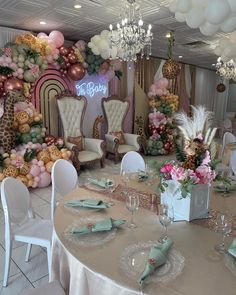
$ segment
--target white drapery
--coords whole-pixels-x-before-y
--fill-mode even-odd
[[[162,78],[163,78],[162,69],[163,66],[166,61],[167,60],[161,60],[161,62],[154,77],[154,81],[156,81]]]
[[[221,81],[214,71],[209,70],[196,67],[196,71],[195,92],[195,105],[203,105],[209,110],[215,112],[215,124],[217,124],[224,119],[226,111],[228,96],[229,81],[225,80],[222,82],[226,85],[226,90],[222,93],[217,92],[216,87]]]
[[[1,34],[0,35],[0,48],[4,47],[6,43],[11,42],[13,42],[16,36],[21,34],[23,33],[27,33],[28,31],[21,30],[8,28],[6,27],[0,27]]]

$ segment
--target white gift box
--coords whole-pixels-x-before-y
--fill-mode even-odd
[[[195,219],[207,218],[209,210],[210,203],[211,189],[211,184],[200,184],[194,185],[191,192],[191,196],[187,196],[186,198],[181,198],[181,191],[177,189],[179,188],[179,182],[172,180],[165,181],[168,185],[164,193],[161,193],[161,204],[165,203],[173,205],[174,213],[174,221],[179,221],[183,220],[188,221]]]

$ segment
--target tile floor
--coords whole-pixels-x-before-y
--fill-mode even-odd
[[[33,246],[30,261],[25,263],[24,259],[26,251],[26,245],[16,241],[13,245],[12,257],[10,271],[9,282],[8,287],[4,288],[3,289],[2,284],[4,269],[4,257],[5,253],[4,236],[4,217],[2,208],[0,204],[0,295],[18,295],[22,290],[37,287],[47,282],[48,280],[47,259],[45,250],[37,246]],[[37,217],[44,219],[50,219],[50,210],[51,186],[46,188],[38,189],[31,189],[32,205]],[[93,168],[82,170],[79,176],[79,184],[83,184],[88,177],[94,176],[105,177],[112,174],[119,174],[120,168],[120,163],[115,165],[112,161],[108,160],[107,159],[105,169],[100,169],[99,165]],[[157,157],[161,161],[166,159],[163,157]],[[145,157],[146,162],[149,158]]]

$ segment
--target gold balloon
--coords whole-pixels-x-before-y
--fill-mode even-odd
[[[7,92],[15,90],[19,90],[22,91],[23,89],[23,81],[20,80],[16,78],[11,78],[7,80],[4,83],[4,90]]]
[[[86,72],[84,68],[81,63],[77,63],[75,64],[74,64],[69,68],[67,73],[70,78],[75,81],[81,80],[85,75]]]

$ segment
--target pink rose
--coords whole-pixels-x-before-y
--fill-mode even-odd
[[[202,165],[198,167],[195,172],[196,172],[196,176],[199,178],[199,182],[197,183],[203,184],[207,184],[211,183],[214,179],[216,175],[215,176],[215,171],[211,170],[212,169],[208,166],[206,165]]]
[[[172,169],[173,169],[173,165],[170,163],[168,163],[164,165],[160,170],[161,173],[171,173]]]
[[[186,170],[182,167],[173,167],[172,171],[171,172],[172,179],[177,180],[177,181],[184,180],[186,177]]]

